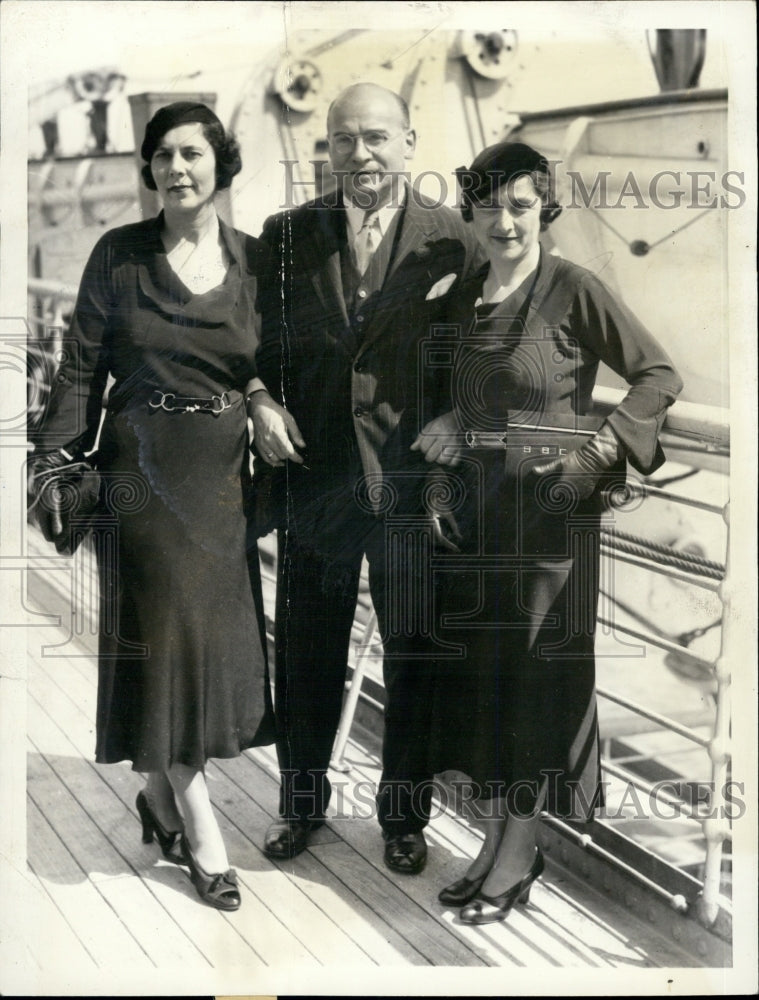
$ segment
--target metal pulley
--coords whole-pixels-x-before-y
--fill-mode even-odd
[[[517,48],[517,33],[509,28],[487,32],[460,31],[457,41],[455,53],[466,61],[472,70],[480,76],[490,79],[503,79],[510,72]]]
[[[323,84],[323,78],[318,66],[310,59],[295,58],[287,56],[278,66],[273,74],[272,89],[286,106],[297,112],[308,113],[314,110],[319,103]]]

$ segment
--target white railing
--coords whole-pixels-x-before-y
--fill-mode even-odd
[[[71,310],[76,299],[77,289],[62,282],[36,278],[28,278],[28,296],[35,300],[37,305],[36,310],[30,311],[28,318],[30,323],[36,328],[42,328],[42,333],[35,333],[35,339],[42,339],[43,332],[47,329],[62,330],[65,324],[65,314]]]

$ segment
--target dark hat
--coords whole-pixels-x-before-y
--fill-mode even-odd
[[[553,180],[547,159],[535,149],[525,143],[510,141],[502,141],[483,150],[475,159],[470,168],[460,167],[455,172],[461,188],[462,201],[460,207],[463,219],[468,222],[472,220],[472,205],[486,206],[492,203],[493,197],[498,188],[521,175],[532,175],[542,202],[540,217],[541,229],[545,229],[563,211],[556,199]]]
[[[486,148],[477,155],[470,168],[461,167],[456,170],[456,175],[461,187],[462,196],[468,203],[486,201],[502,185],[519,175],[537,172],[549,174],[549,163],[543,155],[525,143],[510,141],[503,141]]]
[[[141,148],[141,157],[149,164],[163,136],[169,131],[180,124],[195,123],[219,125],[223,130],[221,121],[212,110],[202,103],[196,102],[183,101],[170,104],[158,110],[146,127],[144,139]]]

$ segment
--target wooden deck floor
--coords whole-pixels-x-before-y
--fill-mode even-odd
[[[243,905],[236,914],[223,914],[199,902],[185,870],[162,861],[156,847],[142,845],[134,800],[143,780],[126,765],[97,766],[93,761],[96,676],[93,637],[71,641],[71,620],[53,573],[29,573],[29,610],[62,615],[28,630],[28,871],[23,874],[25,921],[45,931],[29,937],[23,959],[42,976],[54,968],[67,982],[87,985],[119,971],[119,982],[151,983],[142,993],[176,992],[176,982],[197,984],[197,992],[221,992],[218,982],[268,984],[272,975],[296,980],[346,968],[365,978],[393,969],[418,970],[511,969],[514,975],[650,969],[695,966],[694,959],[630,914],[623,905],[577,881],[551,860],[527,907],[516,909],[505,923],[478,928],[464,925],[435,899],[440,887],[462,874],[480,836],[461,818],[440,809],[428,829],[430,853],[427,869],[418,877],[397,876],[383,866],[380,830],[371,815],[371,802],[380,771],[376,737],[355,727],[345,755],[351,772],[335,775],[334,817],[314,835],[308,850],[292,861],[274,864],[259,849],[266,828],[276,810],[277,768],[273,747],[248,752],[236,760],[211,762],[207,777],[230,857],[241,878]],[[264,992],[246,985],[242,992]]]

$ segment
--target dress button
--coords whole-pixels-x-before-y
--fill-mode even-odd
[[[363,416],[364,412],[363,408],[359,406],[354,409],[354,416],[359,417]]]
[[[367,294],[366,290],[362,288],[360,289],[359,289],[357,293],[358,297],[362,299],[366,298]]]

